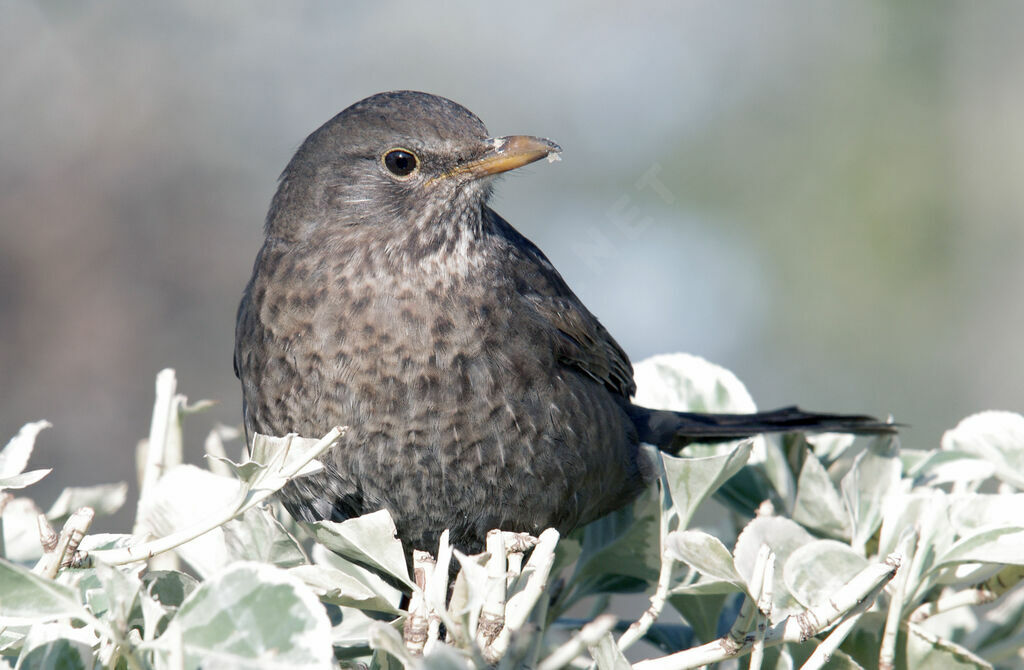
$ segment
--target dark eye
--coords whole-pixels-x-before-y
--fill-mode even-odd
[[[392,149],[385,154],[383,160],[386,167],[392,174],[401,177],[406,177],[413,173],[418,167],[418,158],[412,153],[403,149]]]

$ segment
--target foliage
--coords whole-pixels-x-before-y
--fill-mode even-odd
[[[67,489],[44,515],[29,498],[13,496],[48,473],[26,470],[36,437],[46,422],[27,424],[0,453],[0,668],[321,668],[356,665],[378,668],[561,667],[595,662],[602,669],[634,667],[649,670],[749,663],[749,667],[1024,668],[1024,495],[1024,416],[997,411],[974,415],[947,432],[938,450],[901,450],[898,438],[858,439],[839,435],[793,436],[688,448],[684,459],[646,449],[658,481],[634,504],[562,539],[551,529],[537,538],[494,531],[483,555],[465,557],[442,540],[435,556],[414,552],[411,569],[387,511],[338,523],[296,524],[269,502],[279,487],[320,467],[315,456],[335,445],[343,429],[319,439],[256,437],[251,457],[235,462],[225,456],[223,439],[234,431],[218,428],[207,442],[207,468],[180,464],[182,417],[194,410],[175,392],[172,372],[158,378],[158,396],[148,447],[140,456],[142,490],[133,534],[86,534],[94,513],[110,513],[125,503],[125,484]],[[641,402],[673,409],[752,411],[754,403],[734,375],[693,356],[660,356],[637,366]],[[635,622],[616,621],[617,594],[646,592],[650,606]]]

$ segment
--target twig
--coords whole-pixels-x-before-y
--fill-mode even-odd
[[[757,565],[762,568],[755,574],[760,574],[760,585],[757,603],[756,629],[749,666],[750,670],[760,670],[764,656],[766,631],[770,621],[773,606],[775,555],[766,545],[762,545],[758,558]],[[765,559],[760,557],[765,553]]]
[[[70,567],[79,545],[94,518],[94,511],[88,507],[82,507],[69,516],[55,544],[49,542],[45,544],[52,546],[52,550],[46,551],[35,567],[35,572],[41,576],[50,579],[54,579],[60,569]]]
[[[981,668],[991,668],[992,666],[990,662],[976,655],[964,648],[951,643],[947,640],[929,631],[918,625],[910,623],[906,623],[903,627],[907,634],[916,636],[923,640],[935,648],[947,651],[956,657],[966,659],[971,664]]]
[[[730,630],[724,638],[724,642],[729,648],[738,649],[751,642],[749,631],[756,627],[758,616],[758,603],[755,599],[759,598],[763,586],[766,566],[772,553],[768,545],[762,544],[758,552],[748,588],[749,592],[744,599],[736,619]]]
[[[504,534],[499,530],[490,530],[486,536],[486,549],[489,556],[487,563],[487,580],[485,585],[484,598],[476,633],[476,640],[487,663],[496,663],[501,655],[491,646],[505,625],[505,605],[506,601],[507,565]]]
[[[900,628],[904,606],[906,599],[910,564],[908,560],[905,565],[898,573],[892,584],[890,603],[879,652],[879,670],[892,670],[895,666],[897,639]],[[915,528],[904,534],[899,544],[899,550],[902,556],[911,556],[911,550],[916,557],[919,547],[919,530]]]
[[[537,666],[537,670],[557,670],[570,664],[586,649],[597,644],[603,636],[615,627],[616,619],[610,615],[603,615],[584,626],[577,634],[561,645]]]
[[[523,554],[530,549],[536,546],[540,539],[526,532],[521,532],[501,531],[503,535],[506,554],[510,556],[514,554]]]
[[[527,621],[531,612],[543,593],[548,581],[554,563],[556,547],[560,537],[559,532],[552,527],[542,532],[537,541],[533,551],[523,570],[526,581],[522,588],[512,595],[508,601],[505,614],[507,628],[514,632],[520,629]]]
[[[527,533],[504,532],[505,538],[505,548],[507,556],[507,567],[506,588],[511,589],[515,581],[521,575],[525,552],[537,545],[538,539]]]
[[[507,559],[507,567],[506,590],[511,589],[512,586],[522,573],[524,554],[520,552],[509,552]]]
[[[425,590],[430,579],[435,566],[435,561],[429,553],[418,550],[413,550],[413,575],[416,586],[411,595],[407,618],[404,624],[403,636],[406,647],[412,656],[422,656],[428,637],[428,605],[425,596]]]
[[[558,530],[549,527],[535,541],[536,545],[522,572],[521,578],[526,580],[518,590],[508,598],[505,609],[503,627],[490,646],[499,659],[507,652],[511,639],[511,635],[520,630],[526,623],[545,590],[555,558],[555,551],[559,538]]]
[[[60,536],[53,528],[44,514],[40,512],[37,515],[37,522],[41,545],[45,554],[53,552],[56,548]]]
[[[824,604],[809,608],[801,613],[789,616],[765,631],[765,646],[772,646],[787,642],[803,642],[829,627],[865,601],[867,607],[895,575],[900,563],[898,555],[892,554],[883,562],[869,565],[839,590]],[[633,665],[634,670],[682,670],[724,661],[750,651],[753,645],[752,639],[737,649],[727,643],[727,636],[706,644],[659,658],[642,661]]]
[[[1014,565],[1008,565],[991,578],[968,589],[940,597],[937,601],[922,604],[909,616],[909,621],[913,623],[920,623],[932,616],[960,607],[982,605],[995,601],[1024,579],[1024,566]]]
[[[427,639],[424,649],[424,653],[429,654],[440,644],[440,628],[442,621],[446,624],[450,636],[454,637],[457,633],[454,620],[448,614],[446,606],[448,587],[449,568],[453,554],[449,539],[449,532],[446,528],[440,536],[437,559],[427,579],[424,595],[428,608],[428,618]]]
[[[872,601],[865,600],[846,617],[841,620],[827,637],[819,644],[800,670],[818,670],[828,663],[839,647],[859,621],[864,611],[871,607]]]
[[[867,597],[862,600],[846,615],[840,621],[833,630],[818,646],[801,668],[801,670],[819,670],[827,663],[852,631],[864,613],[871,607],[878,595],[885,587],[884,582]]]
[[[622,634],[617,642],[619,649],[623,652],[644,636],[660,615],[664,607],[670,586],[672,573],[675,561],[664,550],[664,542],[662,542],[661,562],[658,581],[655,590],[650,599],[650,604],[641,616]]]

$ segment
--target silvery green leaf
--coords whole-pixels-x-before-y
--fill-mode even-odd
[[[824,463],[830,463],[841,457],[844,452],[854,444],[855,436],[847,433],[817,433],[804,435],[804,439],[811,447],[816,457]]]
[[[249,489],[257,489],[274,491],[284,486],[289,479],[314,473],[322,469],[322,464],[315,458],[333,447],[334,443],[290,434],[283,437],[274,437],[258,434],[254,435],[249,459],[240,463],[235,462],[228,458],[217,456],[211,457],[225,466]]]
[[[974,616],[975,621],[972,626],[960,629],[967,633],[954,639],[959,643],[983,655],[988,659],[995,662],[1012,657],[1016,650],[1024,649],[1024,588],[1015,588],[984,610],[984,616],[977,616],[977,610],[969,610]],[[1003,566],[1008,582],[1019,574],[1018,566]]]
[[[276,471],[289,472],[296,470],[300,462],[307,460],[320,441],[316,439],[291,435],[279,438],[256,434],[253,441],[251,461],[270,466]],[[295,476],[302,476],[314,473],[322,469],[322,464],[313,459],[297,470]],[[317,454],[322,452],[318,449]]]
[[[959,451],[934,450],[929,452],[921,459],[908,469],[905,476],[913,479],[916,486],[936,486],[948,483],[982,482],[996,474],[996,464]],[[907,461],[903,458],[904,466]]]
[[[19,661],[21,667],[36,670],[72,670],[76,669],[91,670],[94,666],[93,647],[98,641],[90,629],[73,627],[69,622],[52,622],[33,625],[24,641]]]
[[[327,670],[334,667],[330,636],[330,623],[324,608],[309,589],[296,578],[273,566],[250,562],[239,562],[228,567],[204,582],[187,597],[164,633],[153,646],[156,652],[167,655],[177,640],[182,644],[186,669],[200,667],[270,669],[298,668]]]
[[[763,453],[759,459],[752,453],[751,460],[759,463],[781,504],[781,508],[787,515],[791,512],[795,503],[797,491],[792,471],[780,443],[778,435],[767,439],[762,438],[757,444],[763,448]]]
[[[321,544],[317,543],[313,545],[311,554],[315,564],[343,572],[365,585],[369,590],[389,603],[392,609],[397,608],[404,593],[390,584],[381,577],[379,573],[358,565],[326,548]]]
[[[906,667],[916,670],[992,670],[992,665],[969,650],[951,641],[927,633],[915,624],[909,623],[906,636],[905,659]]]
[[[868,565],[868,560],[863,556],[855,552],[846,544],[832,540],[817,540],[799,547],[791,553],[783,568],[783,579],[788,590],[803,607],[807,608],[825,603],[840,588],[848,582]]]
[[[616,643],[610,631],[603,635],[598,642],[589,649],[597,666],[598,670],[630,670],[631,666]]]
[[[19,473],[4,477],[0,477],[0,490],[7,489],[20,489],[25,488],[39,481],[51,472],[51,469],[40,469]]]
[[[232,468],[227,464],[228,460],[225,445],[226,441],[236,442],[245,440],[244,432],[237,427],[218,424],[209,432],[204,444],[204,450],[207,460],[207,466],[216,474],[229,477],[232,473]]]
[[[170,469],[157,481],[156,485],[144,492],[139,508],[138,531],[158,538],[195,525],[228,508],[237,508],[241,498],[241,489],[238,480],[216,475],[205,469],[190,465],[181,465]],[[217,527],[176,548],[176,552],[195,569],[200,576],[209,576],[219,571],[227,564],[229,556],[222,527]]]
[[[141,580],[135,575],[118,568],[99,563],[93,568],[102,588],[102,595],[105,605],[103,610],[93,604],[93,600],[89,599],[90,608],[96,615],[105,610],[104,617],[121,629],[127,629],[132,626],[133,610],[137,609],[137,604],[143,588]],[[142,615],[141,610],[137,610],[135,614]]]
[[[801,469],[798,481],[796,501],[792,516],[793,520],[820,533],[839,538],[850,539],[849,515],[840,496],[827,472],[813,453],[809,453]]]
[[[852,536],[851,544],[855,548],[863,548],[881,524],[887,496],[898,492],[902,467],[898,454],[899,448],[898,438],[892,436],[884,436],[873,439],[867,450],[857,456],[851,470],[842,478],[841,487],[845,507],[849,513]]]
[[[955,535],[954,530],[950,524],[937,521],[928,523],[922,528],[922,521],[933,515],[937,520],[948,518],[949,498],[942,490],[922,488],[910,493],[897,494],[890,497],[887,503],[879,537],[878,555],[884,556],[896,551],[900,537],[906,529],[917,526],[927,534],[920,540],[926,546],[934,546],[941,550],[953,543]]]
[[[42,430],[52,426],[47,420],[24,424],[17,434],[12,438],[8,442],[0,452],[0,481],[13,477],[22,473],[27,465],[35,443],[36,438]]]
[[[1024,415],[1012,412],[1000,411],[987,411],[972,415],[964,419],[954,428],[943,435],[941,442],[942,449],[967,453],[994,464],[996,477],[1019,490],[1024,490]]]
[[[337,658],[353,658],[368,656],[371,652],[368,641],[370,625],[379,623],[379,619],[373,618],[360,609],[349,607],[339,607],[341,621],[331,629],[332,644]]]
[[[401,666],[408,668],[416,666],[416,662],[405,645],[401,634],[390,626],[380,622],[376,622],[369,627],[369,638],[370,646],[377,652],[385,652],[394,659],[400,662]]]
[[[583,530],[583,542],[579,559],[566,591],[573,601],[588,595],[618,591],[623,588],[634,593],[638,581],[644,584],[656,582],[661,563],[660,546],[660,520],[661,508],[656,488],[650,486],[632,505],[615,511],[587,525]]]
[[[350,563],[339,568],[326,565],[299,565],[289,569],[289,573],[298,578],[315,592],[322,601],[342,606],[397,615],[400,611],[398,607],[401,593],[370,572]]]
[[[3,511],[2,523],[4,557],[16,563],[27,564],[33,563],[41,557],[43,552],[39,534],[38,516],[41,512],[29,498],[20,497],[8,501]]]
[[[144,618],[144,639],[150,640],[162,634],[166,627],[188,595],[198,587],[198,581],[186,574],[171,570],[146,571],[143,577],[144,591],[141,596],[142,613]]]
[[[128,534],[104,533],[86,535],[79,545],[79,550],[89,552],[119,548],[129,546],[138,540],[135,536]]]
[[[697,638],[702,642],[710,642],[718,637],[718,624],[722,610],[728,598],[744,591],[727,582],[716,582],[717,590],[705,592],[692,589],[698,584],[671,590],[668,596],[668,601],[682,616],[691,627]]]
[[[250,486],[254,485],[258,479],[268,468],[268,466],[251,460],[240,463],[238,463],[226,457],[214,457],[215,460],[227,466],[234,478],[241,482]]]
[[[743,585],[737,586],[734,581],[724,581],[704,576],[701,576],[697,581],[673,586],[670,590],[670,594],[707,596],[718,595],[727,595],[739,593],[745,593],[746,589]]]
[[[479,612],[484,602],[486,595],[487,570],[484,563],[489,554],[481,554],[468,556],[457,550],[453,550],[454,555],[460,567],[452,589],[452,594],[448,610],[457,618],[472,612]]]
[[[187,574],[171,570],[147,571],[142,578],[148,595],[165,607],[170,608],[177,608],[181,606],[186,598],[199,586],[199,582]]]
[[[81,507],[90,507],[99,515],[107,515],[112,514],[122,507],[126,499],[128,486],[124,481],[117,483],[105,484],[83,487],[68,487],[63,490],[46,514],[51,523],[59,523]]]
[[[28,624],[20,625],[4,625],[0,626],[0,661],[3,661],[4,656],[12,656],[17,654],[21,648],[25,638],[32,625]],[[13,669],[13,665],[1,666],[5,670]]]
[[[86,612],[77,594],[73,589],[66,586],[39,576],[27,569],[0,558],[0,594],[4,594],[0,601],[0,623],[27,623],[51,620],[66,617],[81,617]]]
[[[742,382],[731,372],[700,357],[681,353],[653,356],[634,365],[634,375],[637,385],[634,401],[645,407],[681,411],[739,412],[756,412],[756,405]],[[749,492],[753,486],[759,490],[753,494],[760,503],[772,488],[769,482],[772,476],[779,475],[778,471],[768,472],[759,470],[750,474],[742,485],[721,487],[722,481],[714,486],[731,504],[742,510],[750,509]],[[695,444],[687,446],[686,455],[691,458],[720,456],[734,452],[737,442],[706,445]],[[763,436],[757,436],[752,439],[754,447],[748,458],[753,462],[762,462],[767,454]],[[681,527],[686,527],[699,501],[695,501],[688,509],[680,509]],[[783,479],[779,484],[783,489],[787,488]]]
[[[634,378],[638,387],[633,402],[650,408],[683,411],[730,412],[739,413],[756,411],[756,405],[742,382],[731,372],[700,357],[682,353],[658,355],[645,359],[634,365]]]
[[[913,556],[903,556],[903,568],[911,571],[906,579],[908,602],[932,588],[935,576],[926,577],[932,570],[936,557],[946,551],[954,543],[956,532],[949,520],[949,510],[950,496],[940,489],[919,489],[915,493],[891,495],[887,500],[885,516],[879,537],[878,555],[887,555],[898,550],[906,533],[915,532],[918,537],[916,544],[910,551]]]
[[[912,478],[916,476],[923,465],[935,451],[933,450],[912,449],[904,447],[900,449],[900,457],[903,468],[904,477]]]
[[[754,445],[749,439],[736,444],[729,453],[701,458],[678,458],[666,455],[662,457],[668,487],[672,502],[679,515],[681,529],[687,526],[698,506],[714,493],[719,487],[742,468],[750,457]]]
[[[989,563],[1007,565],[1024,565],[1024,527],[1013,526],[984,530],[960,539],[947,550],[939,555],[932,566],[932,571],[952,564],[965,563]]]
[[[986,494],[978,493],[953,494],[949,498],[949,520],[958,535],[965,536],[980,530],[995,527],[1007,527],[1021,524],[1024,520],[1024,493]]]
[[[393,521],[387,510],[381,510],[341,522],[325,521],[303,524],[313,535],[315,539],[329,549],[355,562],[373,567],[399,580],[411,588],[413,584],[409,576],[404,551]]]
[[[758,553],[762,545],[767,545],[776,556],[776,566],[784,566],[790,555],[800,547],[815,540],[802,526],[787,518],[781,517],[757,517],[747,524],[738,537],[733,554],[736,569],[747,584],[751,581]],[[773,611],[772,621],[781,620],[784,616],[800,611],[801,607],[787,589],[777,570],[774,586]]]
[[[272,564],[278,567],[287,568],[308,563],[306,556],[296,539],[290,535],[265,507],[255,507],[248,510],[242,515],[222,525],[225,546],[230,560],[249,560]]]
[[[682,562],[704,575],[713,579],[730,583],[739,590],[747,592],[747,583],[736,569],[730,552],[719,539],[702,531],[690,530],[670,532],[665,541],[666,554],[678,561]]]

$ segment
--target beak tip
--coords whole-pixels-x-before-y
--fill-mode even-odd
[[[512,151],[517,153],[534,152],[549,154],[562,152],[562,147],[548,138],[520,135],[497,137],[490,139],[495,153],[504,153]]]
[[[487,139],[488,148],[482,157],[457,169],[452,173],[466,173],[478,178],[497,174],[518,168],[546,157],[550,163],[560,159],[561,146],[545,138],[521,135],[511,135]]]

